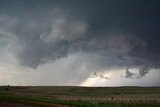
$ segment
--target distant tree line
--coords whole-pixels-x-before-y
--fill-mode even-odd
[[[10,85],[3,85],[5,86],[0,86],[0,91],[9,90],[10,89]]]

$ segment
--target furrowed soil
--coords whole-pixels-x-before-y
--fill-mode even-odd
[[[32,106],[20,104],[12,103],[8,102],[0,101],[0,107],[32,107]]]
[[[0,107],[36,107],[40,106],[47,107],[72,107],[70,106],[63,105],[57,104],[51,104],[47,103],[35,102],[31,102],[26,105],[25,104],[15,103],[8,102],[4,101],[0,101]]]
[[[160,87],[82,87],[62,86],[30,86],[26,87],[18,86],[1,86],[0,89],[0,107],[72,107],[123,107],[160,107]]]

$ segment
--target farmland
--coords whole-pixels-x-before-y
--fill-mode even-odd
[[[16,104],[18,104],[22,107],[74,107],[159,107],[160,105],[160,87],[84,87],[64,86],[1,86],[0,89],[0,105],[8,105],[5,107],[13,107],[11,106],[20,107]]]

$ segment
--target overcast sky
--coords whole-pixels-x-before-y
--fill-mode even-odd
[[[11,85],[64,85],[87,86],[160,86],[160,5],[160,0],[78,0],[0,0],[0,85],[10,84]]]

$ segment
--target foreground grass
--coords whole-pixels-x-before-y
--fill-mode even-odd
[[[147,102],[142,100],[138,100],[134,101],[135,100],[128,101],[122,100],[120,101],[112,99],[113,100],[101,100],[93,99],[85,100],[81,99],[77,100],[67,99],[61,99],[58,97],[46,97],[36,96],[32,95],[32,94],[41,92],[44,93],[42,90],[45,90],[45,88],[32,88],[34,87],[29,88],[15,87],[11,87],[13,88],[8,91],[0,91],[0,101],[4,101],[14,103],[18,103],[27,105],[31,105],[34,107],[48,107],[49,105],[56,104],[67,105],[75,107],[158,107],[160,106],[159,103],[156,102],[156,100],[148,100]],[[68,89],[68,87],[64,89],[62,86],[62,89],[59,86],[58,89],[55,89],[53,90],[54,94],[61,96],[68,95],[68,98],[72,95],[74,94],[78,96],[76,97],[83,96],[83,98],[87,97],[89,92],[93,91],[87,88],[84,90],[83,88],[71,87],[69,89],[70,91],[66,90]],[[106,89],[99,89],[99,90],[95,88],[94,91],[94,97],[99,97],[100,91],[104,92]],[[116,89],[111,91],[113,91],[113,94],[117,94],[117,90],[119,93],[120,91]],[[130,92],[130,90],[126,88],[125,88],[123,89],[126,89],[122,91]],[[157,90],[155,91],[152,90],[153,93],[157,92],[157,94],[159,93]],[[111,93],[109,92],[110,93],[105,93],[105,94],[110,96]],[[138,90],[135,90],[136,93],[140,93],[141,94]],[[18,95],[13,94],[16,92],[19,92]],[[44,91],[46,92],[45,93],[49,93],[49,91]],[[26,96],[27,94],[31,94],[29,96]],[[146,93],[141,90],[140,90],[141,92]],[[133,91],[132,89],[132,94],[134,94]],[[25,92],[25,95],[24,94],[21,94]],[[151,93],[149,90],[147,91]],[[77,91],[78,93],[78,94],[76,93]],[[59,90],[60,88],[61,90]],[[110,90],[109,88],[108,90]],[[40,91],[37,91],[38,90]]]

